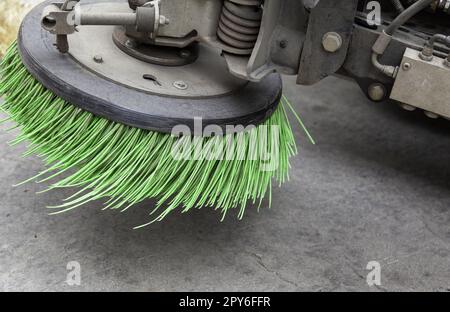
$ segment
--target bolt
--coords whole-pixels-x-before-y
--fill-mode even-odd
[[[169,18],[166,17],[161,15],[159,20],[159,24],[162,25],[166,25],[170,24],[170,22]]]
[[[183,58],[189,58],[191,56],[191,52],[188,50],[185,49],[180,51],[180,56]]]
[[[416,110],[416,107],[413,106],[408,104],[402,103],[400,104],[401,108],[402,108],[407,111],[411,111],[411,112]]]
[[[180,90],[185,90],[189,87],[188,86],[186,82],[179,80],[181,81],[175,81],[173,84],[174,87]]]
[[[433,56],[431,54],[431,56],[421,53],[420,52],[419,57],[424,61],[425,61],[429,62],[433,60]]]
[[[286,40],[281,40],[279,44],[280,48],[285,49],[287,47],[288,43]]]
[[[371,100],[377,102],[384,100],[386,93],[386,89],[384,85],[380,83],[374,83],[370,85],[368,89],[368,95]]]
[[[102,56],[98,55],[95,55],[93,59],[96,63],[103,63],[103,59]]]
[[[338,51],[342,46],[343,42],[342,38],[338,33],[334,32],[328,32],[323,36],[322,43],[324,49],[328,52],[333,53]]]
[[[424,111],[424,114],[428,117],[432,119],[436,119],[440,117],[436,114],[432,112],[428,111]]]
[[[412,67],[410,63],[406,62],[405,62],[402,67],[403,69],[403,70],[407,71],[411,69],[411,67]]]
[[[128,39],[125,43],[125,45],[129,48],[135,48],[136,46],[136,42],[134,40]]]

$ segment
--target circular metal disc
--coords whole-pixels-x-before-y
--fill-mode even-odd
[[[41,28],[40,21],[43,8],[53,1],[47,1],[32,10],[23,21],[18,38],[20,54],[25,65],[32,75],[46,87],[63,99],[98,116],[134,127],[168,133],[176,126],[182,124],[194,129],[194,120],[201,118],[203,128],[209,125],[217,125],[223,128],[228,125],[256,125],[266,120],[274,112],[281,96],[282,83],[279,74],[270,75],[260,83],[246,82],[230,75],[221,56],[213,54],[211,48],[201,47],[199,53],[199,61],[185,66],[168,67],[146,63],[135,59],[121,51],[112,41],[112,27],[85,26],[86,29],[98,29],[105,37],[100,41],[105,42],[113,52],[104,50],[104,47],[92,43],[98,41],[79,36],[81,43],[77,46],[69,34],[69,44],[74,46],[73,54],[60,54],[54,46],[55,37]],[[138,64],[132,71],[129,64]],[[98,62],[98,55],[102,55],[102,61]],[[157,78],[160,85],[150,78]],[[121,72],[120,78],[114,75]],[[80,34],[84,31],[81,25]]]

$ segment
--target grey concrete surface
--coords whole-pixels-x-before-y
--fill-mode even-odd
[[[450,122],[429,120],[420,113],[407,113],[391,103],[374,104],[367,101],[353,82],[330,78],[311,88],[295,86],[293,78],[285,79],[285,92],[303,118],[317,142],[316,146],[309,144],[300,129],[295,128],[301,153],[293,160],[292,181],[280,189],[274,188],[273,206],[270,210],[265,207],[258,214],[252,206],[243,221],[238,221],[230,215],[223,224],[219,222],[219,214],[209,209],[202,209],[185,215],[173,214],[164,221],[141,230],[130,229],[146,220],[153,203],[149,201],[122,214],[114,211],[102,211],[98,203],[58,216],[48,216],[45,205],[57,203],[70,192],[34,193],[46,187],[32,183],[14,188],[10,186],[36,173],[43,168],[38,157],[20,158],[25,146],[10,147],[6,144],[14,135],[5,132],[6,126],[1,126],[0,139],[0,291],[89,291],[250,291],[450,291]],[[367,262],[376,260],[381,264],[381,286],[371,288],[366,284]],[[67,286],[66,281],[68,261],[79,261],[82,271],[81,286]]]

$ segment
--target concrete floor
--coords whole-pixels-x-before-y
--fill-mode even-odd
[[[313,88],[298,87],[290,77],[285,84],[285,93],[301,114],[317,141],[317,146],[309,145],[300,129],[295,130],[302,153],[293,160],[292,181],[280,189],[274,189],[273,209],[263,209],[259,214],[252,208],[241,223],[231,216],[221,224],[217,213],[207,208],[184,215],[172,214],[164,222],[139,230],[130,229],[148,219],[146,213],[154,203],[148,202],[122,214],[112,211],[101,211],[100,205],[95,204],[58,216],[48,216],[45,205],[57,203],[70,193],[59,192],[34,194],[45,187],[32,183],[14,189],[11,185],[32,175],[43,168],[37,157],[25,159],[19,157],[25,146],[9,147],[6,142],[14,137],[11,133],[0,131],[0,291],[88,291],[125,291],[386,291],[450,291],[450,122],[429,120],[420,113],[409,113],[390,103],[374,104],[366,100],[353,82],[329,78]],[[381,287],[370,288],[366,283],[367,263],[374,260],[381,263]],[[79,261],[82,271],[81,286],[68,286],[66,282],[66,264],[70,261]]]

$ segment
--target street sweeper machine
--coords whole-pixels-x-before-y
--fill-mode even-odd
[[[407,110],[421,109],[430,118],[450,118],[450,0],[395,0],[373,1],[351,0],[92,0],[52,0],[38,5],[24,19],[17,39],[3,59],[0,92],[5,98],[2,108],[22,131],[16,142],[31,142],[29,153],[41,154],[48,167],[34,179],[52,182],[50,189],[77,187],[77,192],[62,204],[52,208],[59,213],[99,199],[105,199],[105,207],[124,210],[147,199],[157,200],[151,210],[158,221],[177,208],[184,212],[193,208],[210,207],[221,210],[224,217],[230,209],[237,207],[241,218],[248,204],[260,204],[266,196],[270,206],[272,178],[283,184],[289,177],[289,159],[298,152],[288,115],[299,121],[312,141],[297,114],[282,93],[281,74],[296,76],[297,84],[312,85],[330,75],[344,76],[355,80],[369,99],[376,102],[389,99]]]

